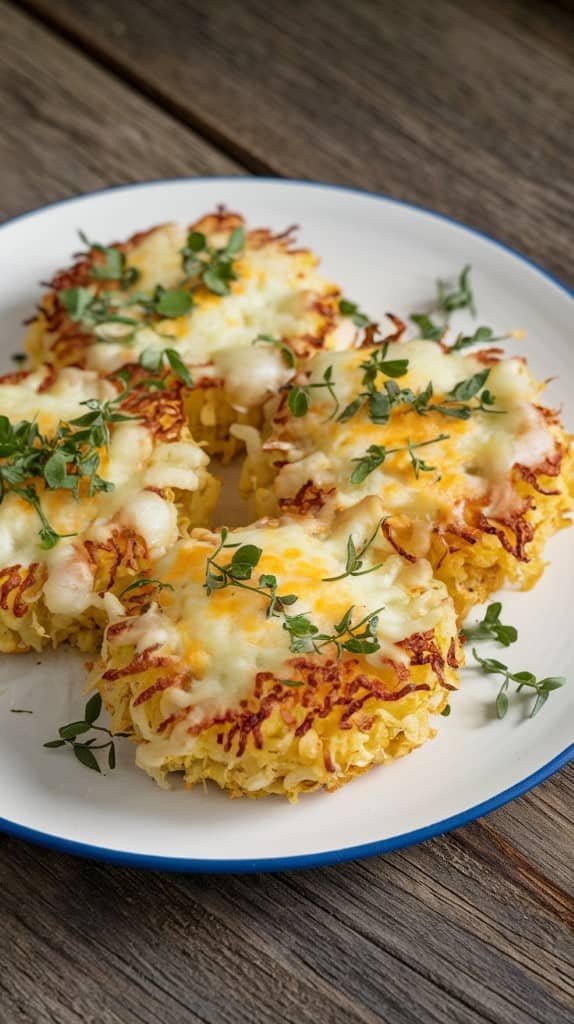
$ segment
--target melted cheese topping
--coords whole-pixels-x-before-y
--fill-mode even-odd
[[[387,424],[373,424],[364,407],[345,424],[329,418],[334,408],[326,392],[314,390],[310,412],[300,419],[291,418],[273,434],[272,442],[289,442],[280,457],[288,462],[279,471],[274,487],[279,498],[293,498],[308,480],[324,490],[334,489],[333,501],[338,508],[348,507],[366,494],[380,495],[386,511],[440,522],[457,518],[466,501],[476,501],[486,507],[491,499],[496,516],[513,511],[517,499],[510,485],[512,467],[517,463],[533,468],[555,453],[556,441],[551,428],[534,404],[540,389],[520,359],[506,359],[492,366],[485,386],[493,393],[499,414],[476,412],[467,420],[454,419],[433,411],[422,416],[406,406],[395,408]],[[434,403],[440,403],[454,386],[486,368],[475,355],[448,354],[432,342],[418,341],[390,346],[387,359],[408,358],[408,374],[396,380],[397,386],[420,392],[432,381]],[[335,388],[341,410],[363,390],[360,364],[368,358],[369,351],[319,354],[312,362],[311,382],[320,381],[326,368],[332,365]],[[388,449],[429,441],[444,433],[448,438],[414,452],[434,469],[415,474],[408,450],[387,455],[382,465],[369,474],[361,485],[350,483],[355,460],[364,457],[370,445],[383,445]],[[380,375],[376,385],[381,388],[386,377]]]
[[[96,333],[106,338],[106,344],[99,344],[96,337],[88,352],[87,366],[109,373],[127,362],[136,360],[144,349],[175,348],[189,366],[202,365],[221,349],[249,349],[259,334],[288,339],[324,336],[325,315],[318,307],[319,300],[336,298],[339,291],[316,271],[317,259],[309,250],[289,251],[281,242],[270,238],[262,244],[260,240],[252,241],[247,233],[245,248],[232,262],[237,279],[230,282],[230,294],[221,297],[202,286],[193,290],[194,305],[188,315],[159,322],[153,329],[146,327],[139,329],[129,344],[121,344],[121,334],[131,333],[131,329],[111,323],[101,325]],[[180,287],[183,280],[181,251],[185,244],[187,232],[182,226],[170,224],[153,231],[127,253],[127,265],[138,269],[141,276],[130,291],[152,291],[159,284],[166,288]],[[350,319],[337,317],[330,324],[329,335],[323,342],[328,347],[339,348],[354,344],[357,333]],[[208,235],[208,244],[212,247],[223,247],[229,239],[229,231]],[[137,318],[144,316],[141,307],[131,305],[119,309],[120,314]],[[232,372],[231,392],[236,395],[236,374]],[[260,401],[258,389],[254,402]],[[263,395],[268,388],[263,381]],[[251,363],[258,361],[251,354]],[[256,350],[261,358],[261,346]],[[119,335],[118,344],[112,340]]]
[[[219,537],[198,529],[189,540],[180,541],[156,567],[158,577],[175,588],[161,593],[162,613],[154,607],[108,643],[134,644],[139,651],[160,642],[163,653],[174,655],[193,676],[192,684],[184,688],[176,684],[162,693],[161,714],[165,718],[184,706],[190,709],[183,726],[175,728],[170,739],[153,737],[147,724],[145,707],[132,706],[132,715],[145,738],[150,739],[138,756],[145,765],[159,764],[168,753],[185,751],[187,728],[238,706],[241,699],[251,692],[258,672],[272,672],[279,678],[291,678],[295,656],[289,649],[290,639],[282,616],[267,617],[268,602],[263,596],[232,586],[207,594],[204,584],[208,557],[214,553]],[[390,548],[380,532],[365,557],[365,567],[383,562],[380,568],[369,574],[328,582],[326,578],[344,574],[347,539],[351,533],[357,546],[364,544],[378,523],[380,502],[369,499],[344,517],[327,536],[316,522],[288,522],[259,525],[230,532],[228,544],[253,544],[263,550],[252,581],[255,586],[261,574],[276,575],[280,594],[295,593],[298,600],[287,609],[290,615],[305,613],[321,632],[332,635],[335,623],[353,606],[353,624],[380,608],[376,634],[381,647],[375,654],[357,656],[363,671],[375,672],[385,658],[407,663],[407,654],[396,644],[416,632],[432,629],[442,620],[456,632],[452,608],[444,585],[432,579],[432,571],[426,560],[408,564]],[[234,549],[224,549],[216,559],[221,564],[229,564]],[[335,647],[325,647],[325,656],[335,657]]]
[[[208,457],[190,438],[170,445],[155,444],[151,432],[138,421],[113,424],[110,450],[100,452],[99,476],[115,484],[113,490],[75,499],[69,491],[37,489],[44,513],[52,527],[63,537],[52,550],[41,548],[39,517],[30,504],[13,493],[7,493],[0,505],[0,566],[28,565],[34,562],[45,563],[49,572],[44,591],[45,603],[52,613],[78,615],[101,600],[92,593],[93,571],[82,542],[89,539],[104,544],[114,529],[130,526],[145,542],[151,557],[161,557],[178,538],[177,511],[172,502],[148,488],[175,488],[185,491],[196,491],[204,478]],[[51,436],[63,418],[72,419],[87,412],[82,403],[88,398],[106,399],[116,394],[115,389],[91,372],[64,368],[47,390],[38,394],[38,389],[46,380],[46,371],[43,367],[18,384],[0,384],[0,413],[15,423],[23,419],[37,419],[43,432]]]

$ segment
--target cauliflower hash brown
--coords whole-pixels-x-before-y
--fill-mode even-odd
[[[28,369],[0,378],[0,650],[8,653],[67,642],[102,653],[90,677],[111,716],[113,731],[131,734],[137,745],[136,763],[162,785],[179,772],[188,786],[211,779],[234,796],[297,795],[321,787],[332,790],[372,766],[411,751],[433,735],[431,715],[444,711],[462,660],[457,625],[468,610],[506,582],[532,587],[542,570],[546,538],[569,521],[574,473],[570,445],[557,413],[539,404],[541,389],[521,358],[503,358],[500,348],[464,353],[440,340],[403,341],[404,323],[388,313],[393,329],[388,339],[318,271],[316,255],[296,245],[292,231],[248,230],[242,217],[221,208],[188,227],[167,223],[107,247],[83,237],[84,249],[70,268],[54,275],[27,333]],[[207,469],[210,455],[226,461],[245,448],[241,489],[252,498],[258,520],[247,528],[209,532],[220,483]]]
[[[445,708],[449,691],[457,687],[460,654],[454,612],[445,585],[433,578],[429,563],[419,558],[413,564],[401,557],[383,535],[379,499],[369,497],[336,518],[329,530],[315,520],[270,520],[219,535],[200,529],[175,545],[155,569],[166,587],[146,612],[117,619],[107,628],[103,656],[93,675],[117,731],[132,733],[137,743],[136,763],[163,785],[170,772],[182,772],[186,786],[211,779],[233,796],[283,794],[291,798],[322,786],[331,791],[370,767],[409,752],[432,735],[431,715]],[[359,550],[366,546],[363,574],[344,574],[349,536]]]
[[[186,425],[178,383],[162,376],[163,390],[149,391],[139,373],[127,388],[92,371],[44,365],[36,369],[0,378],[0,479],[3,491],[0,506],[0,650],[10,653],[70,640],[85,650],[95,648],[111,609],[122,609],[117,597],[138,576],[150,572],[152,563],[172,546],[189,523],[207,522],[218,494],[218,484],[206,470],[208,458],[193,440]]]
[[[188,227],[171,223],[135,235],[126,242],[109,247],[87,243],[87,249],[69,269],[56,274],[30,326],[26,345],[32,365],[47,361],[57,366],[73,365],[108,373],[143,357],[148,361],[167,347],[176,352],[190,370],[194,382],[186,397],[187,420],[197,442],[207,442],[210,454],[219,453],[230,458],[239,445],[228,433],[231,422],[260,423],[261,407],[294,373],[273,341],[283,339],[298,358],[317,350],[347,347],[355,341],[358,332],[351,319],[339,315],[340,289],[317,273],[317,258],[309,249],[296,248],[292,229],[276,235],[267,229],[246,230],[242,216],[221,209]]]
[[[244,471],[244,486],[255,491],[258,514],[314,515],[326,520],[370,494],[380,496],[387,519],[384,526],[388,539],[405,558],[428,557],[438,577],[446,583],[460,618],[507,581],[529,589],[544,570],[543,549],[548,536],[569,523],[574,480],[570,443],[555,412],[538,404],[543,386],[533,379],[522,357],[504,358],[496,348],[463,355],[424,339],[336,353],[320,353],[301,370],[295,382],[298,394],[308,395],[299,409],[292,395],[284,395],[262,440],[252,428],[235,428],[246,438],[250,451]],[[333,383],[329,390],[322,385],[326,371]]]

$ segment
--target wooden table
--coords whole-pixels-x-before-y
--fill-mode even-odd
[[[314,178],[366,187],[426,204],[494,234],[573,283],[571,244],[574,216],[572,127],[574,20],[566,2],[375,0],[202,2],[195,0],[27,0],[1,5],[0,70],[3,100],[0,139],[0,207],[9,216],[52,200],[111,184],[165,176],[250,173]],[[4,1024],[135,1024],[187,1022],[298,1024],[403,1024],[500,1022],[554,1024],[573,1020],[572,872],[574,771],[571,766],[528,795],[480,821],[419,847],[356,864],[275,876],[199,877],[147,873],[84,862],[1,837],[0,1021]]]

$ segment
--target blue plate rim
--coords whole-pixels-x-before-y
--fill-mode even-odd
[[[249,873],[282,871],[327,866],[386,853],[422,842],[467,824],[499,808],[543,782],[574,758],[574,742],[539,769],[519,782],[484,801],[433,824],[385,839],[318,853],[264,858],[211,860],[144,854],[87,844],[30,828],[0,816],[0,831],[56,851],[123,866],[194,873]],[[516,249],[479,229],[418,203],[392,197],[380,192],[343,185],[300,179],[275,178],[270,176],[216,175],[208,176],[162,178],[104,187],[39,206],[7,219],[0,226],[0,231],[33,215],[95,196],[156,185],[215,182],[250,183],[254,181],[348,192],[417,211],[448,223],[485,240],[513,256],[551,282],[569,297],[574,299],[574,290],[556,276]]]

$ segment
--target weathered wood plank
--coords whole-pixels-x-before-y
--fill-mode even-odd
[[[0,141],[1,200],[7,213],[104,184],[170,174],[227,173],[236,166],[181,122],[245,157],[248,166],[379,187],[435,205],[515,242],[559,270],[568,270],[565,241],[569,228],[571,138],[559,138],[563,129],[568,12],[546,18],[536,6],[514,0],[478,5],[376,3],[263,5],[261,0],[219,5],[142,3],[28,0],[49,19],[61,19],[90,52],[107,53],[118,73],[161,101],[162,110],[12,7],[3,8],[0,83],[5,96]],[[574,952],[571,939],[572,769],[481,822],[414,850],[319,872],[250,878],[198,878],[147,874],[81,862],[0,837],[0,907],[5,941],[0,943],[0,1022],[20,1024],[137,1024],[176,1020],[186,1024],[317,1024],[414,1024],[545,1023],[569,1021],[573,994],[568,964]]]
[[[570,896],[574,896],[574,873],[572,864],[574,844],[574,763],[570,763],[566,768],[530,793],[484,819],[484,826],[498,835],[499,839],[511,843],[515,854],[508,850],[508,857],[512,858],[516,854],[526,859],[530,865]]]
[[[0,214],[7,216],[61,197],[116,183],[156,177],[199,174],[238,173],[237,165],[210,145],[113,78],[24,14],[1,4],[0,89],[2,96],[2,130],[0,134],[0,169],[1,173]]]
[[[272,876],[208,878],[149,874],[71,860],[3,838],[0,848],[3,876],[12,880],[0,895],[4,932],[12,942],[0,955],[0,978],[12,980],[5,997],[12,1021],[39,1024],[55,1018],[68,1023],[92,1018],[96,1006],[99,1021],[127,1024],[159,1020],[237,1022],[334,1022],[404,1024],[490,1021],[517,1024],[566,1024],[574,991],[567,961],[574,951],[570,930],[553,912],[524,897],[521,879],[464,849],[454,836],[385,858],[319,871]]]
[[[26,5],[66,31],[90,51],[99,54],[170,109],[247,159],[252,169],[361,185],[427,204],[499,236],[572,281],[568,244],[574,224],[573,142],[570,121],[572,86],[568,53],[553,44],[574,22],[567,12],[546,5],[547,17],[515,0],[487,5],[438,0],[434,3],[366,0],[279,4],[250,0],[206,5],[199,0],[184,0],[165,11],[165,0],[142,0],[137,5],[125,0],[26,0]],[[539,29],[544,20],[550,28],[546,34]]]

